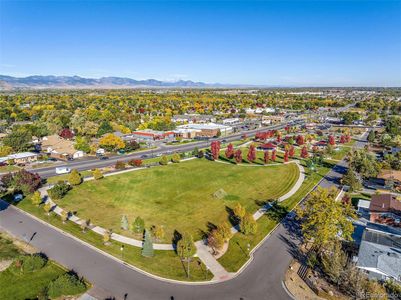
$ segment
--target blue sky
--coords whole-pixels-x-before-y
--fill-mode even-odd
[[[401,1],[221,1],[182,1],[178,2],[162,1],[143,2],[133,1],[0,1],[0,73],[17,76],[38,75],[76,75],[88,77],[121,76],[139,79],[153,78],[163,80],[187,79],[208,82],[295,86],[323,86],[327,85],[364,86],[401,86]]]

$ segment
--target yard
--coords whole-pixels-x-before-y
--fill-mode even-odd
[[[120,222],[122,215],[127,215],[130,223],[138,216],[144,219],[147,228],[153,225],[164,225],[165,237],[163,242],[171,242],[174,232],[190,232],[197,239],[201,238],[203,233],[207,231],[210,224],[217,224],[228,219],[230,209],[239,201],[250,213],[256,211],[264,201],[275,199],[289,191],[298,178],[299,174],[297,166],[293,164],[265,167],[245,167],[218,163],[201,159],[195,159],[189,161],[116,175],[97,181],[86,182],[70,191],[64,199],[57,201],[60,206],[72,212],[76,212],[78,217],[88,219],[93,223],[128,236],[133,234],[120,229]],[[223,191],[224,196],[220,198],[213,195],[217,191]]]

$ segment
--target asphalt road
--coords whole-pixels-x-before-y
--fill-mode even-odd
[[[254,260],[242,273],[235,278],[224,282],[206,285],[189,285],[166,282],[147,276],[115,260],[36,220],[4,202],[0,202],[0,228],[28,241],[51,258],[76,271],[95,285],[92,293],[100,299],[111,297],[118,299],[167,299],[171,300],[188,299],[279,299],[291,299],[282,286],[283,277],[293,256],[297,255],[298,234],[293,225],[284,221],[261,246],[254,254]],[[341,161],[319,185],[325,187],[336,185],[344,172],[345,162]],[[363,147],[366,142],[367,132],[361,140],[357,142],[356,147]]]

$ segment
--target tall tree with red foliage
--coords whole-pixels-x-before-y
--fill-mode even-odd
[[[241,163],[242,161],[242,151],[239,149],[235,151],[234,156],[236,163]]]
[[[256,150],[255,146],[251,144],[249,148],[249,150],[247,156],[248,161],[253,162],[256,160]]]
[[[347,143],[351,141],[351,137],[348,133],[345,138],[346,138],[346,141]]]
[[[63,128],[59,134],[60,137],[64,139],[72,139],[74,136],[73,132],[68,128],[64,128],[64,130]]]
[[[279,132],[277,135],[277,142],[280,143],[281,141],[281,135]]]
[[[343,144],[346,142],[346,138],[343,134],[340,138],[340,143]]]
[[[295,153],[295,149],[294,146],[291,146],[289,149],[288,153],[290,158],[294,157]]]
[[[234,155],[234,151],[233,146],[231,143],[227,146],[227,148],[225,152],[226,157],[227,159],[231,159]]]
[[[318,147],[317,146],[313,146],[312,148],[312,152],[315,153],[318,151]]]
[[[213,159],[216,160],[218,159],[220,150],[220,145],[221,145],[219,141],[213,141],[211,144],[211,151]]]
[[[288,162],[289,158],[289,152],[287,151],[285,151],[284,156],[284,162]]]
[[[330,135],[328,139],[328,143],[333,146],[335,145],[335,139],[333,135]]]
[[[305,159],[306,158],[309,156],[308,151],[306,146],[304,146],[301,151],[301,157]]]
[[[301,146],[305,143],[304,138],[302,135],[298,135],[296,139],[296,141],[297,145]]]
[[[265,151],[264,154],[264,163],[267,164],[268,164],[270,159],[269,155],[269,151]]]
[[[272,155],[271,159],[274,163],[276,160],[276,151],[274,148],[272,151]]]

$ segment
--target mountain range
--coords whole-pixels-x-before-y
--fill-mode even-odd
[[[43,76],[37,75],[25,77],[15,77],[4,75],[0,75],[0,90],[25,89],[54,89],[75,88],[84,89],[107,88],[131,88],[154,87],[186,87],[190,88],[207,87],[216,87],[223,86],[220,84],[209,84],[202,82],[196,82],[188,80],[180,80],[175,82],[155,80],[156,79],[138,80],[121,77],[103,77],[98,79],[92,78],[86,78],[78,76],[55,76],[51,75],[47,76]]]

